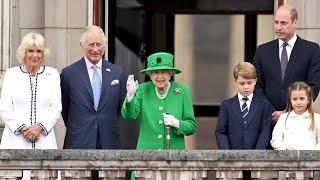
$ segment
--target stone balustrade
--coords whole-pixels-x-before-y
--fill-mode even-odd
[[[64,179],[90,179],[91,170],[98,170],[100,179],[125,179],[125,171],[134,169],[137,179],[153,179],[157,180],[164,179],[182,180],[207,179],[209,173],[214,173],[216,179],[242,179],[242,170],[250,170],[252,179],[278,179],[278,171],[284,171],[288,179],[313,179],[313,171],[320,171],[320,151],[283,151],[261,150],[244,150],[240,151],[234,150],[229,151],[217,150],[163,151],[147,151],[125,150],[0,150],[0,179],[15,179],[21,176],[21,170],[30,170],[32,178],[40,180],[55,179],[58,169]]]

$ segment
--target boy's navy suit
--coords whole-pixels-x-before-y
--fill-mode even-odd
[[[218,121],[215,134],[216,134],[216,138],[219,149],[266,149],[270,140],[271,134],[272,111],[272,107],[270,103],[264,98],[253,95],[252,101],[250,106],[248,115],[244,119],[242,116],[238,95],[233,97],[222,102],[219,113]]]

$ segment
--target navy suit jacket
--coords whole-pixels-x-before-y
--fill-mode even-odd
[[[250,106],[248,115],[243,120],[239,101],[237,95],[233,97],[222,102],[220,108],[218,120],[216,128],[216,139],[219,149],[267,149],[267,147],[271,137],[272,107],[268,100],[262,97],[254,95]]]
[[[313,91],[313,99],[315,100],[318,95],[320,82],[320,54],[319,45],[315,43],[301,39],[302,38],[298,37],[292,50],[283,81],[281,77],[281,68],[279,56],[279,48],[278,39],[261,45],[257,48],[253,63],[256,68],[258,79],[255,92],[260,93],[258,94],[265,96],[269,100],[276,110],[280,111],[285,109],[288,90],[288,87],[294,82],[299,81],[303,81],[312,87]]]
[[[124,73],[119,67],[105,60],[102,61],[102,84],[101,95],[97,112],[94,107],[93,93],[84,57],[82,59],[63,69],[61,75],[62,108],[62,116],[66,126],[66,134],[64,144],[64,149],[96,149],[98,132],[102,149],[114,149],[119,148],[119,129],[118,120],[121,108],[125,95],[125,90]]]

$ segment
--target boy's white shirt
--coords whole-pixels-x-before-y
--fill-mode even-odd
[[[251,93],[248,97],[247,95],[248,100],[246,102],[248,109],[249,112],[250,110],[250,106],[252,101],[253,95],[253,93]],[[242,99],[246,96],[241,95],[238,91],[238,98],[240,106],[240,110],[241,109],[243,104],[244,104],[244,101]]]

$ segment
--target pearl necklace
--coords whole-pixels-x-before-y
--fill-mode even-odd
[[[163,94],[160,93],[157,87],[155,87],[156,94],[159,99],[165,99],[166,98],[170,88],[171,84],[170,82],[169,82],[167,87]]]

